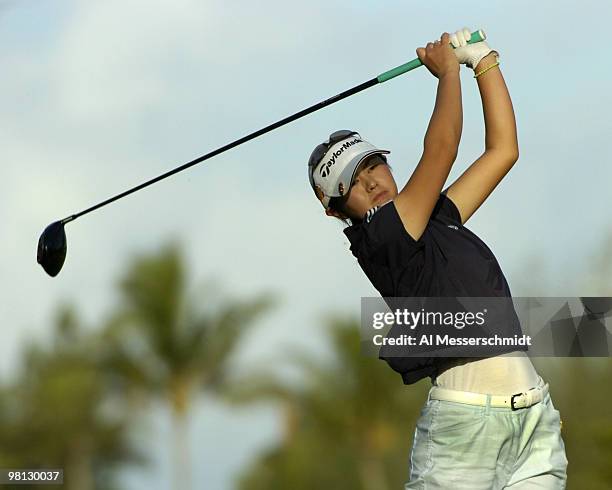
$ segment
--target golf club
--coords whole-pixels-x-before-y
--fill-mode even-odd
[[[54,222],[47,226],[39,238],[37,250],[37,261],[50,276],[55,277],[60,271],[64,263],[67,251],[67,243],[64,225],[84,215],[175,174],[257,137],[352,95],[362,91],[377,84],[382,83],[416,68],[422,65],[421,61],[417,58],[409,62],[387,71],[372,79],[301,111],[252,133],[150,180],[93,206],[78,213]],[[482,41],[486,39],[485,31],[479,30],[471,34],[471,39],[467,42],[470,44]]]

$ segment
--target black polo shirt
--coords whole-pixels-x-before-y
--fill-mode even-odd
[[[383,297],[485,297],[496,296],[511,297],[510,289],[498,263],[492,252],[481,239],[461,224],[460,214],[452,200],[441,193],[424,231],[419,239],[415,240],[406,231],[393,201],[369,210],[363,222],[347,227],[344,231],[351,244],[351,251],[374,286]],[[405,384],[411,384],[424,377],[437,375],[436,365],[445,360],[438,357],[386,357],[382,348],[379,357],[386,360],[392,368],[400,373]],[[525,350],[512,345],[498,349],[497,353]],[[515,331],[521,333],[517,318]]]

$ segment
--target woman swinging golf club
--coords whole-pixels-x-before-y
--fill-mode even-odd
[[[327,215],[343,219],[349,226],[343,230],[351,244],[351,251],[368,277],[383,297],[511,297],[510,289],[496,259],[486,245],[464,225],[518,160],[518,147],[515,120],[511,100],[499,67],[498,55],[485,41],[469,45],[470,30],[462,29],[416,50],[420,60],[439,81],[435,106],[425,137],[422,156],[406,185],[399,191],[385,156],[390,152],[369,144],[355,131],[337,131],[313,151],[309,161],[310,182]],[[391,367],[400,373],[406,385],[430,376],[433,385],[416,426],[410,462],[410,479],[404,488],[524,489],[528,488],[565,489],[567,460],[560,430],[560,415],[553,405],[546,384],[535,370],[529,358],[515,347],[508,347],[504,353],[489,357],[467,358],[385,358]],[[457,155],[462,129],[462,107],[459,69],[461,63],[474,70],[482,101],[486,131],[484,152],[453,184],[441,191]]]

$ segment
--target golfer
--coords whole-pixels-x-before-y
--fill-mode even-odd
[[[309,163],[309,180],[327,215],[344,220],[353,255],[382,297],[511,297],[509,286],[492,251],[465,224],[518,160],[517,131],[511,100],[499,67],[498,55],[485,41],[469,45],[470,29],[462,29],[416,50],[419,58],[438,82],[434,109],[424,139],[422,156],[408,182],[399,191],[386,157],[391,152],[377,148],[353,131],[337,131],[313,150]],[[405,489],[565,489],[567,460],[561,433],[560,413],[554,408],[547,386],[523,350],[507,345],[506,352],[478,358],[383,357],[408,385],[428,376],[433,382],[416,427],[410,460],[410,477]],[[458,151],[462,130],[462,103],[459,70],[461,63],[473,69],[482,101],[485,124],[485,151],[454,183],[442,190]]]

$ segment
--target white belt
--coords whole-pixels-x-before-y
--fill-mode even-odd
[[[431,388],[430,394],[430,398],[440,400],[474,405],[487,406],[487,397],[490,397],[490,407],[505,407],[514,410],[529,407],[542,401],[548,392],[549,386],[547,382],[541,386],[532,388],[526,392],[509,395],[491,395],[476,393],[453,390],[435,386]]]

